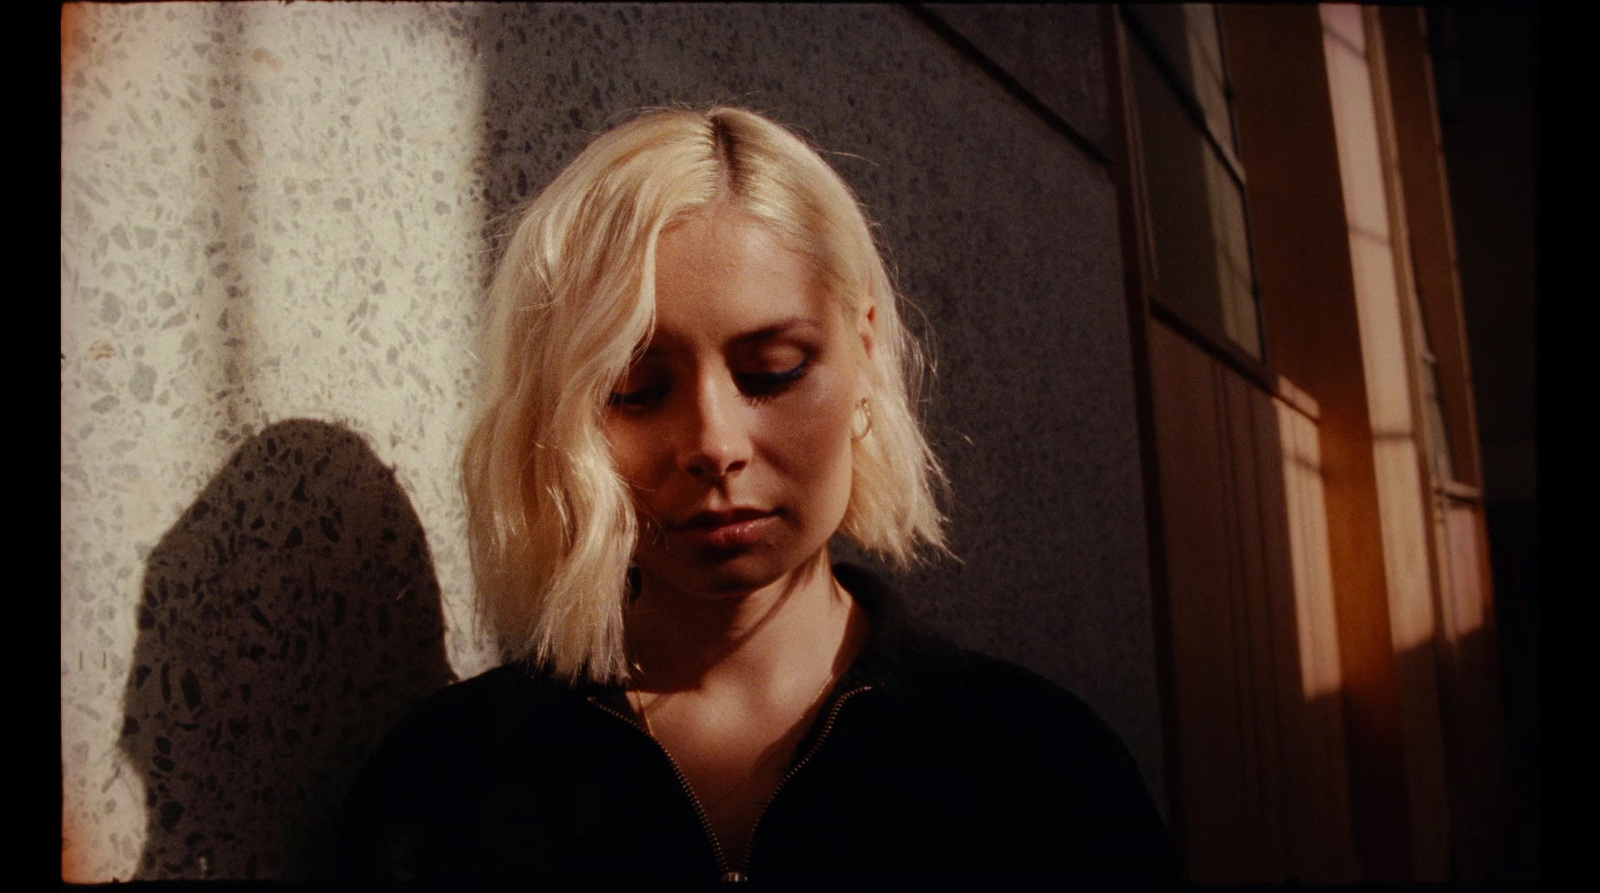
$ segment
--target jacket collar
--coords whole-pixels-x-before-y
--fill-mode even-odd
[[[959,649],[921,631],[907,610],[900,595],[876,574],[857,565],[841,562],[833,566],[834,576],[868,616],[867,641],[853,663],[836,684],[833,695],[861,687],[870,687],[887,694],[905,695],[918,675],[910,666],[930,658],[955,655]],[[582,680],[570,686],[578,693],[632,714],[632,707],[621,684]],[[534,669],[534,676],[546,675]]]
[[[952,645],[921,630],[907,610],[899,593],[870,571],[855,565],[840,563],[834,566],[834,576],[865,611],[869,622],[868,638],[861,652],[841,680],[839,690],[867,685],[891,694],[909,694],[908,687],[920,676],[912,667],[930,658],[955,655],[958,650]]]

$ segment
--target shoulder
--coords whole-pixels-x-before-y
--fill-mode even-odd
[[[553,718],[582,696],[572,689],[518,664],[509,664],[447,687],[424,700],[386,735],[382,743],[366,761],[357,786],[387,792],[414,791],[433,785],[447,785],[460,780],[462,774],[493,763],[499,754],[517,752],[529,756],[527,749],[549,739],[549,735],[530,735],[530,730],[560,726]]]
[[[926,630],[906,608],[903,598],[886,582],[862,567],[841,563],[834,566],[834,575],[866,611],[870,624],[869,641],[852,671],[853,682],[866,683],[911,705],[954,712],[974,719],[1004,721],[1019,718],[1037,726],[1044,721],[1071,730],[1111,733],[1082,699],[1037,673],[1010,662],[964,649]]]
[[[472,678],[452,684],[424,700],[395,731],[410,730],[446,722],[470,721],[501,713],[508,709],[516,711],[537,710],[573,696],[574,690],[521,663],[511,663],[492,669]]]
[[[1009,661],[972,651],[928,632],[907,612],[898,594],[881,580],[858,568],[841,564],[834,573],[869,614],[873,628],[854,681],[879,689],[878,703],[901,718],[901,727],[917,738],[920,750],[962,763],[986,785],[1003,785],[1021,791],[1073,789],[1079,802],[1113,802],[1143,808],[1151,802],[1136,762],[1117,733],[1081,697],[1034,671]]]
[[[1182,874],[1162,820],[1136,761],[1117,733],[1080,697],[1034,672],[1008,661],[949,647],[909,663],[907,669],[917,676],[917,698],[933,721],[926,737],[941,736],[946,765],[961,767],[942,776],[973,788],[971,813],[1007,817],[992,822],[998,850],[1061,854],[1094,887],[1156,889],[1175,884]],[[1050,877],[1057,866],[1031,862],[1017,866],[1023,876]]]
[[[1093,761],[1132,765],[1132,759],[1118,736],[1085,701],[1071,691],[1020,665],[932,639],[909,652],[903,667],[905,696],[967,728],[982,729],[987,740],[1004,739],[1008,748],[1026,748],[1030,743],[1061,756],[1076,752]]]
[[[1030,669],[930,638],[909,639],[889,686],[875,700],[878,707],[876,730],[891,730],[892,758],[884,762],[909,778],[938,780],[906,796],[917,812],[940,816],[986,816],[980,825],[952,817],[950,824],[964,828],[965,847],[976,853],[1005,853],[1008,868],[1021,878],[1056,879],[1063,872],[1095,889],[1164,888],[1182,876],[1159,814],[1138,766],[1118,734],[1081,698]],[[906,827],[924,828],[919,814],[906,815]]]
[[[1045,722],[1075,731],[1110,732],[1109,728],[1089,705],[1073,692],[1033,671],[1012,662],[970,651],[959,650],[935,673],[939,685],[973,709],[1020,718],[1036,726]]]
[[[469,729],[481,729],[485,724],[502,723],[517,715],[549,707],[570,694],[564,687],[520,664],[508,664],[447,687],[424,700],[390,733],[389,740],[427,739],[439,734],[456,735]]]
[[[450,686],[423,701],[391,731],[367,759],[345,799],[339,823],[340,886],[355,889],[395,887],[426,876],[445,828],[453,824],[469,827],[491,805],[511,774],[548,761],[543,758],[567,745],[560,734],[536,734],[541,730],[566,729],[563,717],[582,694],[514,663]]]

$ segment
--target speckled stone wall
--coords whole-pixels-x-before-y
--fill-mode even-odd
[[[341,4],[68,6],[64,20],[62,236],[62,695],[64,875],[70,879],[316,876],[327,862],[327,818],[361,758],[396,715],[428,691],[492,663],[473,627],[456,462],[472,402],[474,327],[495,221],[546,182],[595,135],[646,105],[748,104],[799,128],[825,148],[871,209],[905,290],[920,308],[940,365],[931,426],[956,486],[951,531],[960,562],[943,562],[903,581],[921,615],[963,642],[1029,665],[1079,692],[1122,733],[1160,792],[1160,735],[1133,392],[1112,183],[1105,170],[1039,121],[913,14],[891,7]],[[1097,17],[1026,9],[940,11],[1095,144],[1107,134]],[[1018,51],[1017,25],[1057,36]]]

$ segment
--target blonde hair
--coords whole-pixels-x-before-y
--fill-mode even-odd
[[[615,468],[603,428],[609,395],[653,330],[656,244],[664,227],[715,204],[752,215],[822,274],[848,318],[874,305],[875,347],[865,362],[872,427],[854,446],[852,491],[840,530],[866,550],[901,568],[913,563],[921,546],[944,552],[943,519],[933,491],[948,485],[913,413],[926,364],[900,319],[895,292],[857,198],[821,157],[794,133],[751,111],[718,107],[706,111],[670,110],[646,114],[597,138],[520,214],[488,291],[486,405],[468,440],[462,462],[479,611],[509,658],[533,661],[565,679],[626,680],[623,629],[630,563],[639,531],[628,487]]]

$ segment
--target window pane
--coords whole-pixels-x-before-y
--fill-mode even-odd
[[[1218,290],[1226,335],[1255,358],[1261,359],[1260,341],[1241,191],[1214,153],[1206,151],[1207,175],[1212,213],[1212,234],[1216,240]]]
[[[1235,152],[1221,54],[1215,9],[1210,4],[1185,4],[1183,8],[1186,18],[1189,53],[1190,81],[1196,98],[1204,111],[1213,136],[1230,152]]]
[[[1131,42],[1130,65],[1136,103],[1152,241],[1151,268],[1158,300],[1204,331],[1227,337],[1258,359],[1261,355],[1241,191],[1218,156],[1177,100],[1141,47]]]
[[[1235,152],[1229,115],[1215,8],[1209,4],[1183,4],[1179,5],[1144,5],[1127,7],[1130,12],[1149,34],[1162,57],[1166,60],[1189,94],[1201,108],[1214,138],[1230,152]]]

